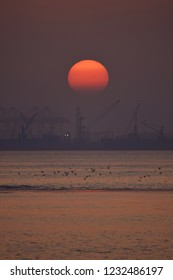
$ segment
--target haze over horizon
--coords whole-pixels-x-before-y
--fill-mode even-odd
[[[70,118],[73,122],[76,107],[79,106],[88,123],[101,113],[119,98],[121,102],[116,106],[114,111],[96,129],[111,129],[117,131],[124,131],[138,103],[142,103],[140,110],[140,119],[145,120],[153,126],[157,128],[164,124],[166,131],[173,132],[172,120],[173,116],[173,50],[173,2],[169,0],[130,0],[100,0],[84,1],[76,0],[72,1],[38,0],[25,1],[19,0],[9,0],[2,3],[0,11],[1,33],[1,44],[0,48],[1,60],[0,74],[1,79],[0,84],[1,97],[0,106],[5,108],[14,107],[24,111],[37,106],[42,108],[48,105],[61,115]],[[108,69],[110,80],[108,88],[101,94],[86,97],[75,93],[68,85],[67,80],[68,71],[73,64],[81,59],[92,59],[100,61]]]

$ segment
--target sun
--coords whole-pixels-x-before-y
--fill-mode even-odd
[[[73,65],[70,69],[68,75],[68,83],[71,88],[76,92],[81,93],[95,93],[103,91],[107,86],[109,81],[109,75],[107,70],[100,62],[93,60],[81,60]]]

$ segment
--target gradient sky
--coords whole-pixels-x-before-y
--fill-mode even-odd
[[[166,130],[173,133],[173,19],[173,0],[67,0],[3,0],[0,5],[1,38],[0,53],[1,57],[0,70],[0,106],[6,108],[13,106],[22,110],[27,110],[35,106],[41,107],[50,106],[57,112],[65,117],[70,117],[73,122],[76,106],[80,106],[83,113],[88,123],[118,99],[121,101],[112,113],[97,128],[98,130],[109,128],[120,133],[124,131],[138,103],[142,103],[140,110],[140,120],[146,120],[151,125],[158,128],[163,124]],[[99,61],[107,67],[110,77],[109,87],[99,96],[80,96],[71,90],[67,83],[68,71],[73,64],[82,59],[94,59]]]

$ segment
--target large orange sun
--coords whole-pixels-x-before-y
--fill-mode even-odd
[[[82,60],[73,65],[70,70],[68,74],[68,82],[71,88],[75,91],[81,93],[96,93],[102,91],[107,87],[109,80],[109,75],[107,69],[100,63],[94,60]]]

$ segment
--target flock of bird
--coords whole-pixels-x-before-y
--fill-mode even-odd
[[[160,175],[162,174],[162,171],[160,166],[159,165],[158,169],[155,170],[151,173],[146,174],[146,173],[143,175],[138,177],[138,181],[140,182],[144,179],[148,177],[152,177],[153,174],[156,173]]]
[[[44,177],[48,175],[50,176],[50,174],[55,175],[59,175],[64,176],[66,177],[71,175],[74,176],[80,176],[81,174],[81,172],[78,172],[70,167],[67,171],[67,169],[63,170],[56,170],[49,172],[49,173],[43,170],[39,171],[32,175],[35,176],[42,176]],[[91,168],[86,168],[84,169],[88,172],[87,173],[83,178],[83,180],[85,180],[91,177],[95,174],[99,175],[97,176],[102,176],[103,174],[103,170],[102,172],[99,170],[93,167],[89,167]],[[107,166],[106,170],[107,169],[108,170],[107,174],[111,175],[112,173],[111,169],[110,171],[111,166]],[[25,173],[23,172],[17,172],[17,173],[19,176]]]
[[[40,171],[34,174],[34,176],[42,176],[44,177],[51,174],[54,175],[59,175],[64,176],[66,177],[71,175],[74,176],[81,176],[81,172],[78,172],[70,167],[68,168],[70,169],[52,171],[48,173],[43,170]],[[104,169],[100,170],[93,167],[86,168],[84,169],[88,172],[87,173],[83,178],[83,180],[87,180],[89,178],[95,175],[100,177],[103,175],[111,175],[113,172],[113,170],[111,170],[111,166],[109,165]],[[162,174],[162,171],[160,165],[157,169],[152,172],[143,174],[138,177],[138,181],[140,182],[146,178],[151,177],[152,177],[153,173],[156,173],[160,175]],[[22,175],[22,172],[18,172],[18,175]],[[120,176],[120,174],[122,175],[124,173],[119,173]],[[105,172],[106,169],[106,174]]]

